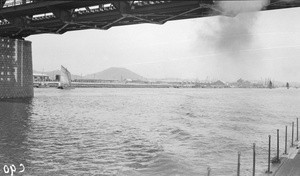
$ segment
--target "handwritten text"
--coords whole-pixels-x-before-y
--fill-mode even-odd
[[[4,165],[3,169],[4,173],[9,174],[9,172],[11,176],[13,176],[15,172],[20,173],[24,172],[25,170],[25,166],[22,164],[19,165],[20,167],[18,170],[15,165],[11,164],[13,165]]]

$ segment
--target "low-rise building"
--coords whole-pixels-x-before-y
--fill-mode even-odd
[[[49,76],[45,74],[37,73],[33,73],[33,81],[37,82],[42,81],[50,81]]]

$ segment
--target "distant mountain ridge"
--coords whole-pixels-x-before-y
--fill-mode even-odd
[[[72,81],[73,80],[76,79],[93,79],[112,80],[123,80],[127,79],[136,80],[143,80],[147,79],[125,68],[112,67],[110,68],[109,68],[100,72],[83,76],[75,75],[73,75],[71,70],[70,69]],[[60,75],[61,74],[60,70],[56,70],[52,71],[44,72],[33,70],[33,73],[45,74],[49,76],[50,79],[54,80],[56,75]]]
[[[144,80],[145,78],[125,68],[114,67],[110,67],[112,68],[109,68],[100,72],[99,72],[92,74],[87,75],[82,78],[85,79],[94,79],[111,80],[122,80],[126,79],[139,80]]]

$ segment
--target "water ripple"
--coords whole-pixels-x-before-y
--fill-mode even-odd
[[[242,151],[242,175],[251,175],[252,143],[256,142],[257,150],[257,173],[261,173],[266,169],[267,147],[267,138],[269,134],[275,135],[277,128],[283,129],[279,133],[282,137],[284,126],[294,121],[300,111],[297,105],[299,101],[299,91],[278,89],[271,90],[261,89],[77,89],[70,91],[64,91],[53,89],[35,89],[35,98],[24,100],[0,100],[0,168],[7,164],[24,164],[26,171],[25,175],[37,175],[41,176],[54,175],[82,175],[151,176],[155,175],[164,176],[174,175],[189,176],[203,175],[207,174],[207,167],[211,166],[213,175],[227,176],[236,174],[237,151]],[[279,150],[283,151],[283,144]],[[0,176],[4,172],[0,170]]]

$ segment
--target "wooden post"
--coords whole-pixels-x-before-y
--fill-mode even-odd
[[[208,173],[207,176],[210,176],[211,168],[209,166],[207,169]]]
[[[266,173],[272,173],[272,171],[270,171],[270,162],[271,158],[270,160],[271,146],[271,135],[269,135],[269,144],[268,157],[268,171],[267,169]]]
[[[277,161],[279,161],[279,129],[277,129]]]
[[[292,122],[292,140],[291,147],[293,147],[294,135],[294,122]]]
[[[298,117],[297,119],[297,142],[298,140]]]
[[[240,160],[241,152],[238,152],[238,159],[237,172],[237,176],[240,176]]]
[[[256,158],[255,147],[255,143],[253,143],[253,176],[255,176],[255,158],[256,160],[255,156]]]
[[[287,127],[286,125],[285,136],[285,153],[283,154],[288,154],[287,151]]]

